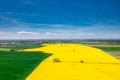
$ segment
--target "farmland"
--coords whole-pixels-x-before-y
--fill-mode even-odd
[[[53,55],[49,57],[40,64],[30,75],[26,80],[41,80],[39,79],[46,80],[69,80],[95,80],[118,80],[120,79],[119,75],[120,71],[119,69],[120,65],[120,60],[119,60],[112,56],[98,49],[94,48],[79,44],[49,44],[44,47],[40,48],[28,49],[23,50],[26,51],[40,51],[52,53]]]
[[[9,51],[11,49],[7,48],[0,48],[0,51]]]
[[[88,61],[90,61],[89,62],[82,64],[79,57],[75,57],[74,59],[71,57],[64,60],[66,62],[61,64],[62,63],[54,63],[52,58],[56,56],[51,56],[51,54],[56,53],[53,55],[57,55],[56,52],[52,52],[60,46],[53,47],[49,46],[52,47],[46,50],[54,50],[51,52],[52,51],[40,50],[33,50],[28,52],[24,52],[24,50],[31,49],[38,49],[43,47],[45,45],[41,45],[46,43],[55,44],[63,43],[78,44],[82,44],[93,47],[100,49],[108,53],[111,53],[109,54],[118,58],[120,58],[120,41],[106,41],[100,40],[94,41],[88,41],[70,40],[21,40],[16,40],[12,41],[0,41],[1,45],[0,43],[0,80],[25,80],[25,78],[27,78],[33,70],[37,68],[41,68],[40,70],[42,71],[41,69],[45,70],[44,68],[48,68],[47,66],[54,66],[53,68],[49,67],[50,70],[55,69],[53,73],[50,75],[54,74],[53,75],[61,73],[64,73],[62,72],[56,72],[56,67],[61,70],[62,68],[66,69],[64,71],[69,70],[70,72],[68,73],[73,73],[72,70],[73,68],[70,67],[76,66],[76,68],[80,69],[79,66],[81,65],[86,68],[89,71],[87,67],[88,67],[92,68],[91,70],[96,69],[100,69],[104,71],[104,69],[105,69],[110,66],[112,66],[108,69],[106,70],[108,71],[104,73],[107,73],[109,73],[108,72],[114,74],[118,75],[117,70],[118,68],[115,67],[116,66],[119,64],[113,65],[111,65],[117,62],[105,62],[104,64],[102,64],[103,62],[100,62],[99,59],[101,60],[102,59],[98,58],[98,62],[90,62],[95,60],[86,60],[85,62]],[[91,73],[87,72],[90,74],[95,74],[97,75],[90,75],[93,76],[97,76],[98,73],[97,72],[93,72],[91,71]],[[69,61],[71,60],[74,64],[74,62],[77,63],[79,62],[79,65],[73,64]],[[83,72],[82,73],[82,74],[85,73],[85,68],[80,70]],[[73,53],[77,54],[76,50],[72,50]],[[46,66],[39,66],[40,62],[41,64],[41,65],[45,64]],[[108,65],[105,66],[106,68],[103,68],[106,63],[108,64]],[[96,63],[101,63],[97,65],[95,65],[93,64]],[[76,70],[75,71],[76,73],[80,73]],[[68,54],[64,55],[62,56],[68,56]],[[111,68],[112,67],[114,67],[111,72]],[[101,77],[103,77],[105,76],[101,74]],[[63,52],[59,52],[61,53],[65,53],[64,50]],[[97,67],[93,68],[91,67],[95,66]],[[85,57],[88,56],[88,55],[84,55]],[[103,67],[100,68],[99,66],[103,66]],[[72,55],[70,56],[76,56],[74,55],[70,54]],[[90,59],[91,59],[90,56],[89,54],[89,58]],[[74,75],[75,74],[71,74],[71,76]],[[58,56],[62,57],[61,55]],[[114,73],[114,72],[117,72],[115,74]],[[63,74],[66,75],[67,77],[67,74]],[[85,75],[82,75],[80,76],[84,76]],[[73,49],[71,48],[70,48],[68,49]],[[43,62],[46,61],[46,63]],[[65,77],[63,76],[62,76],[60,77]],[[75,76],[76,78],[78,77],[76,76]],[[113,77],[118,77],[116,76],[115,76]],[[66,45],[64,48],[65,49]],[[70,63],[65,63],[68,62]],[[108,63],[112,63],[110,64],[109,64]],[[68,64],[70,65],[65,65]],[[48,69],[46,70],[47,72]],[[119,78],[115,79],[116,80]],[[101,58],[103,58],[102,56]],[[93,59],[95,59],[94,57]],[[52,59],[52,63],[51,61]],[[63,65],[64,63],[64,67]],[[44,72],[43,74],[45,74]],[[111,80],[113,80],[112,78]],[[50,64],[47,64],[48,63]],[[60,65],[62,66],[59,66]],[[68,68],[69,67],[71,68]],[[7,76],[9,77],[6,77]]]
[[[49,56],[49,54],[45,54],[44,52],[44,54],[41,52],[4,52],[0,51],[0,80],[24,80],[34,69],[38,64],[40,64],[41,61],[45,59],[45,58]]]
[[[98,43],[93,43],[94,41],[93,42],[89,42],[88,44],[88,42],[84,42],[83,44],[93,47],[100,49],[110,54],[110,55],[114,55],[113,56],[120,59],[120,42],[118,41],[103,41],[105,42],[101,41],[96,42]],[[99,42],[100,42],[100,43],[99,44]]]
[[[37,66],[43,61],[41,60],[43,60],[49,56],[51,55],[46,53],[40,52],[19,52],[16,50],[21,50],[23,49],[36,47],[39,45],[37,44],[33,44],[35,45],[30,44],[26,43],[28,44],[20,44],[8,45],[8,44],[1,47],[0,50],[0,80],[25,80],[25,79],[36,67]],[[40,43],[39,46],[40,48]]]

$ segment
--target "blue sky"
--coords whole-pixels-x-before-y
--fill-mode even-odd
[[[104,39],[109,38],[113,39],[120,38],[120,0],[0,0],[0,39],[72,39],[99,39]]]

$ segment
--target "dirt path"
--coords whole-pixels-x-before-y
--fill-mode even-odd
[[[120,59],[120,51],[116,52],[107,52],[110,54],[114,56],[119,59]]]

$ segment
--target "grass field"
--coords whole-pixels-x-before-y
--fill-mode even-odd
[[[120,47],[96,47],[94,48],[98,48],[105,51],[110,52],[111,51],[116,52],[120,51]]]
[[[16,50],[20,50],[24,49],[31,48],[41,47],[41,44],[31,44],[26,43],[22,44],[16,44],[8,45],[0,46],[0,80],[25,80],[25,79],[35,68],[38,64],[47,57],[51,55],[50,54],[46,54],[42,52],[19,52]],[[15,51],[10,51],[10,50],[14,50]]]
[[[9,51],[11,49],[5,48],[0,48],[0,51]]]
[[[99,45],[101,46],[98,45],[96,46],[91,46],[99,49],[100,49],[106,52],[115,57],[120,59],[120,47],[116,46],[118,47],[107,46],[103,46]]]
[[[42,61],[49,56],[50,56],[50,54],[46,54],[41,52],[12,52],[0,51],[0,80],[25,80],[26,77],[35,69],[37,65],[39,65],[41,61]]]
[[[36,48],[41,46],[41,44],[15,44],[13,45],[6,45],[1,47],[1,48],[14,49],[14,50],[23,49],[32,48]]]

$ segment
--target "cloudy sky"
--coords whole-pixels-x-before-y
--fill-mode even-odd
[[[106,39],[110,38],[111,39],[120,39],[120,0],[0,0],[0,39]]]

